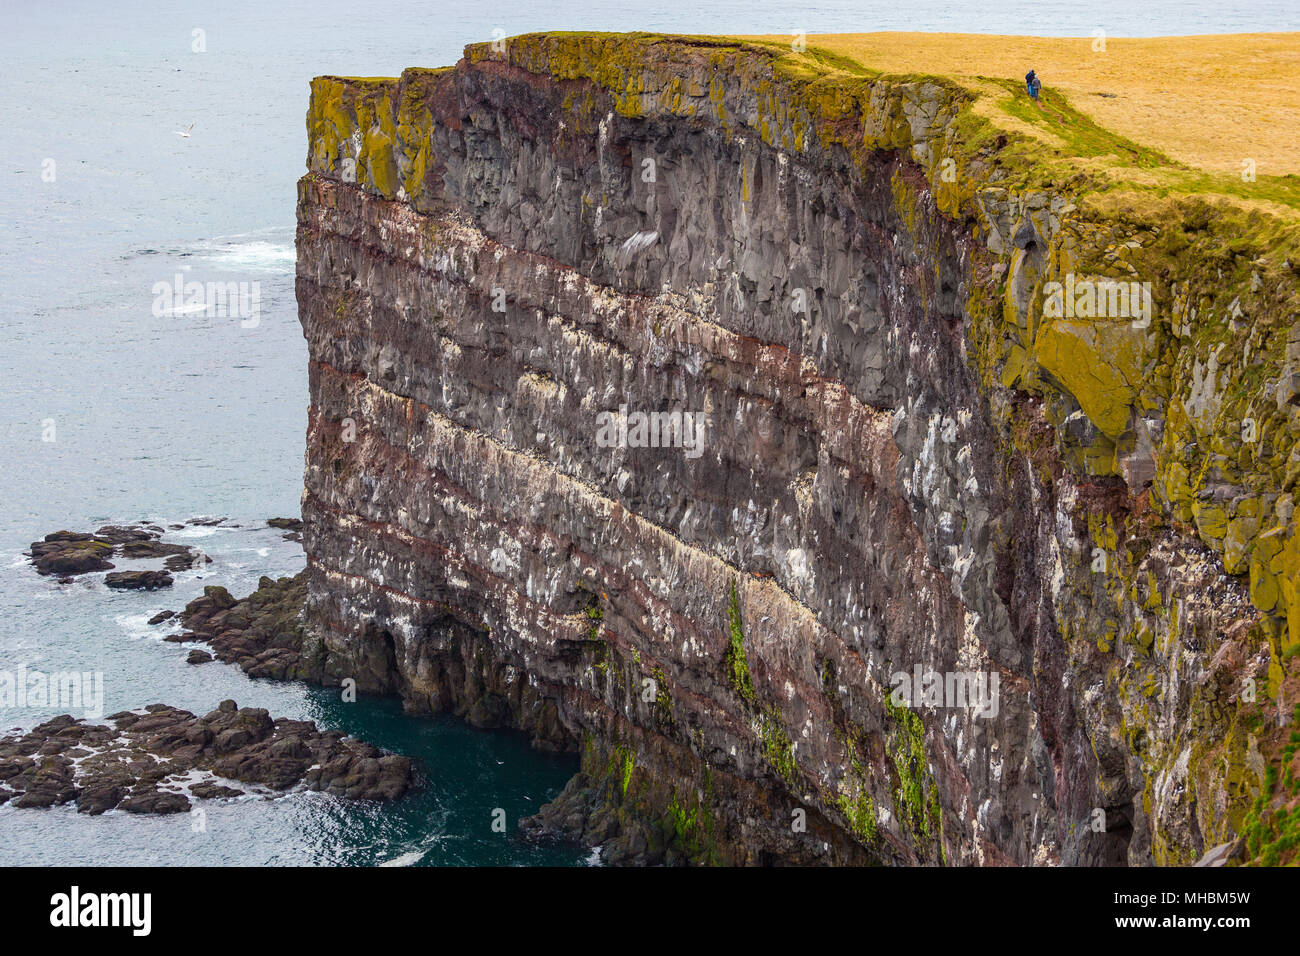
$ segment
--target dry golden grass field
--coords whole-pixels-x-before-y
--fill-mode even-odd
[[[1045,108],[1050,111],[1053,91],[1065,92],[1071,105],[1105,128],[1189,166],[1216,173],[1241,173],[1243,160],[1253,160],[1259,177],[1300,174],[1300,33],[1246,34],[1138,39],[1106,38],[1103,50],[1094,50],[1093,38],[1049,38],[960,34],[873,33],[810,35],[808,47],[849,58],[869,70],[893,74],[927,73],[948,76],[987,95],[986,109],[998,109],[995,101],[1007,99],[1007,89],[986,80],[1016,80],[1023,96],[1023,77],[1032,66],[1042,79]],[[746,37],[789,45],[790,36]]]

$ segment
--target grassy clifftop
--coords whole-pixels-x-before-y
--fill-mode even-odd
[[[990,96],[989,115],[999,111],[1019,119],[1025,113],[1005,96],[1004,80],[1020,92],[1024,74],[1033,66],[1044,80],[1045,123],[1033,118],[1019,128],[1050,143],[1053,95],[1058,92],[1103,128],[1162,153],[1187,167],[1240,176],[1244,160],[1253,159],[1261,177],[1300,174],[1300,142],[1286,131],[1300,129],[1300,34],[1256,34],[1147,38],[1086,37],[1077,39],[955,34],[877,33],[811,36],[808,44],[880,73],[907,74],[922,70],[951,78]],[[788,49],[791,38],[770,36],[751,39]]]

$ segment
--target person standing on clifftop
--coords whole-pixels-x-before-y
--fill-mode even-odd
[[[1042,83],[1032,68],[1025,77],[1026,81],[1027,90],[1031,98],[1036,102],[1038,101],[1039,91]]]

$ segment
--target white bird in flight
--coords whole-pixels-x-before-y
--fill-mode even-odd
[[[180,136],[184,138],[190,138],[191,134],[190,132],[193,128],[195,124],[191,123],[189,127],[184,131],[175,131],[176,135]]]

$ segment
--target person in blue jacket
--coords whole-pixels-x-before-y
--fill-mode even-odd
[[[1028,93],[1033,100],[1037,101],[1038,99],[1041,82],[1035,71],[1031,69],[1025,78]]]

